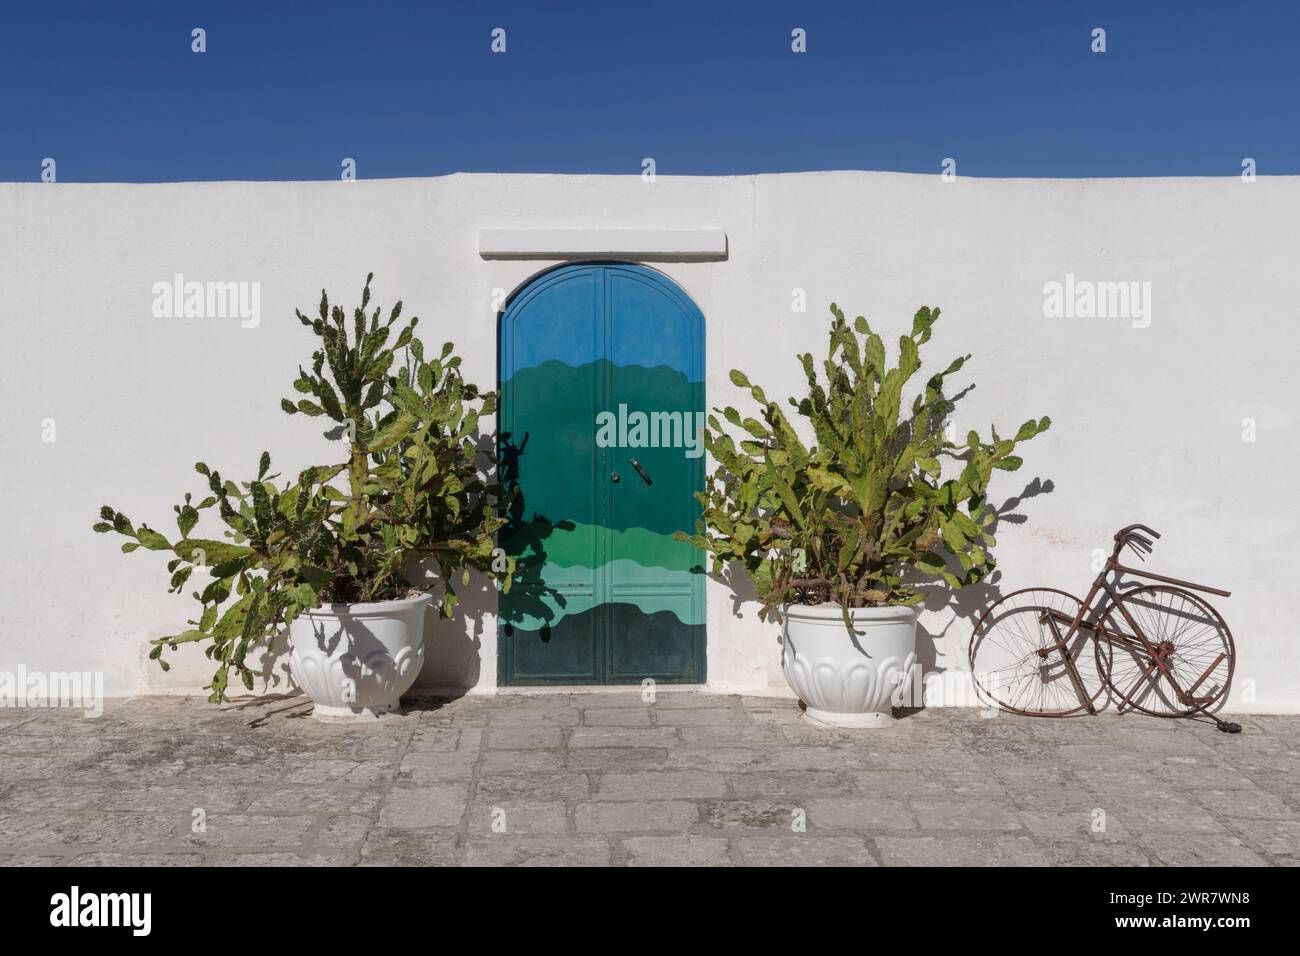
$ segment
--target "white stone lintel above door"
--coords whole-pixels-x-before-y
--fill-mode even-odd
[[[684,261],[721,260],[727,258],[727,235],[722,228],[660,229],[489,228],[478,231],[479,255],[485,259],[562,259],[607,257],[645,261]]]

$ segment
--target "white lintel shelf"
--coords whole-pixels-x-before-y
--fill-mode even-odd
[[[663,261],[718,260],[727,258],[727,239],[725,230],[718,228],[676,229],[522,229],[480,229],[478,235],[480,257],[487,259],[557,259],[607,257]]]

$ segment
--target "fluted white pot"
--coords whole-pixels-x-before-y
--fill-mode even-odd
[[[397,708],[401,695],[411,687],[422,669],[424,658],[424,617],[433,597],[423,594],[413,598],[369,603],[327,605],[301,614],[290,624],[290,665],[293,679],[315,703],[313,716],[323,719],[348,719],[375,716]]]
[[[858,608],[849,610],[855,634],[850,634],[839,605],[783,605],[783,671],[790,685],[806,706],[806,715],[815,721],[846,728],[879,728],[895,723],[890,710],[916,665],[915,644],[917,613],[913,607]]]

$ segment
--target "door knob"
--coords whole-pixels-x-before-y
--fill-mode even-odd
[[[611,473],[610,477],[611,483],[617,483],[620,481],[620,477],[616,471]]]

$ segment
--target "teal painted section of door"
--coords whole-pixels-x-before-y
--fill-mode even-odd
[[[586,264],[558,268],[533,281],[513,299],[499,321],[500,449],[503,482],[517,491],[501,544],[519,562],[515,582],[500,603],[499,681],[505,684],[680,682],[705,680],[705,608],[702,556],[690,543],[671,540],[675,530],[693,531],[700,507],[693,494],[703,487],[704,325],[700,311],[676,285],[650,269],[624,264]]]

